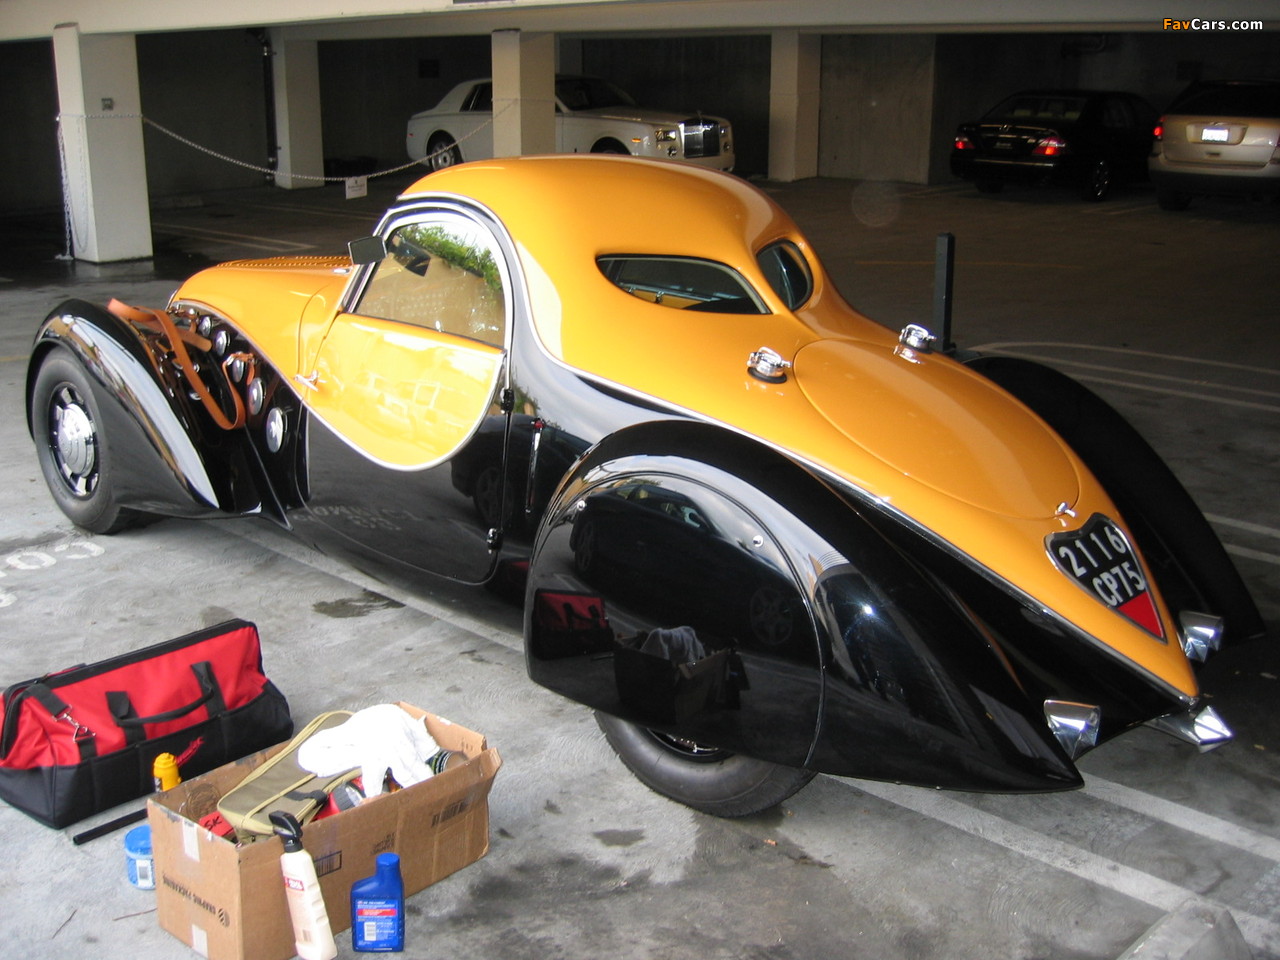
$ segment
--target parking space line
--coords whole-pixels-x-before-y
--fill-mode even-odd
[[[1269,368],[1123,348],[1100,347],[1060,342],[995,342],[975,346],[976,351],[992,351],[1073,369],[1123,373],[1125,378],[1106,377],[1085,373],[1075,374],[1079,380],[1245,408],[1280,413],[1280,405],[1265,403],[1137,382],[1136,378],[1184,383],[1189,382],[1187,378],[1114,367],[1025,350],[1024,347],[1046,347],[1109,352],[1142,356],[1159,360],[1195,364],[1198,368],[1215,367],[1225,370],[1242,371],[1269,376],[1280,375],[1280,371]],[[1204,384],[1222,390],[1280,400],[1280,391],[1243,387],[1228,383]]]
[[[1280,565],[1280,555],[1260,551],[1228,543],[1224,543],[1224,549],[1230,554],[1262,562]]]
[[[997,341],[973,346],[973,350],[988,350],[1020,356],[1022,348],[1035,348],[1044,347],[1148,357],[1154,359],[1183,362],[1201,367],[1209,366],[1227,369],[1248,371],[1265,375],[1280,376],[1280,369],[1173,354],[1167,354],[1127,347],[1115,347],[1059,341]],[[1035,358],[1035,355],[1027,354],[1028,358]]]
[[[1280,864],[1280,840],[1168,800],[1089,774],[1085,779],[1084,793],[1116,806],[1122,807],[1224,845],[1231,846]]]
[[[1280,529],[1266,526],[1248,521],[1234,519],[1215,514],[1206,514],[1206,519],[1215,524],[1227,526],[1270,537],[1280,538]]]
[[[1143,902],[1165,912],[1174,912],[1191,900],[1218,909],[1228,909],[1248,942],[1255,947],[1272,953],[1280,948],[1280,924],[1214,901],[1197,892],[977,809],[936,791],[893,784],[832,778],[846,786],[949,826],[973,836],[1077,877],[1087,882]]]
[[[1280,405],[1268,404],[1245,400],[1241,400],[1190,391],[1140,384],[1132,381],[1080,374],[1078,380],[1173,396],[1275,413],[1280,413]]]
[[[1098,364],[1021,351],[1001,350],[1007,355],[1075,368],[1113,373],[1153,380],[1180,383],[1187,382],[1185,377],[1148,372],[1129,368]],[[1229,383],[1214,383],[1217,388],[1263,397],[1280,399],[1280,391],[1251,388]],[[1246,368],[1264,373],[1273,373],[1265,368]],[[1152,354],[1148,356],[1160,356]]]

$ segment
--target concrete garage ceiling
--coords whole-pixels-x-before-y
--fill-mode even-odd
[[[1166,30],[1170,15],[1209,24],[1256,17],[1259,5],[1233,0],[1202,0],[1175,11],[1166,0],[1078,0],[1069,4],[1048,0],[851,0],[520,0],[229,0],[216,4],[176,4],[168,0],[0,0],[0,41],[48,37],[56,24],[77,23],[82,34],[166,32],[252,25],[307,27],[309,37],[354,39],[391,36],[479,34],[506,28],[570,33],[747,32],[786,29],[808,32],[957,31]]]

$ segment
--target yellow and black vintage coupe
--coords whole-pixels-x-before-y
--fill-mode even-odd
[[[1165,465],[1113,410],[1070,378],[1020,359],[957,355],[918,325],[894,333],[854,311],[836,291],[797,225],[763,193],[733,176],[672,162],[574,155],[467,163],[420,179],[345,256],[232,261],[195,274],[162,309],[65,301],[39,327],[26,388],[31,431],[51,494],[74,524],[104,534],[152,516],[265,517],[324,549],[460,582],[521,582],[528,670],[533,680],[593,709],[620,758],[651,788],[705,812],[740,816],[779,803],[819,772],[970,790],[1024,792],[1070,789],[1082,783],[1074,758],[1134,725],[1151,722],[1204,747],[1231,735],[1201,697],[1195,665],[1223,641],[1261,632],[1258,611],[1214,533]]]

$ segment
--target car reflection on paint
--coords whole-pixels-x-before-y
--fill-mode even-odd
[[[736,536],[718,528],[710,512],[694,498],[655,482],[621,481],[587,496],[574,517],[570,544],[578,571],[585,582],[607,589],[610,594],[639,607],[665,609],[661,624],[691,624],[704,637],[738,645],[776,647],[788,643],[803,608],[784,574],[754,554],[748,531],[740,528]]]

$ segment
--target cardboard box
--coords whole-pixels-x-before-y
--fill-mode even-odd
[[[283,743],[184,783],[148,800],[148,820],[151,827],[156,884],[157,914],[161,927],[211,960],[284,960],[296,955],[280,867],[281,842],[275,837],[239,844],[204,830],[197,821],[215,810],[220,797],[281,748]],[[481,735],[402,702],[398,705],[415,717],[425,717],[427,729],[441,747],[465,755],[468,761],[414,786],[366,802],[353,809],[305,825],[303,843],[315,862],[334,934],[350,926],[349,894],[352,883],[375,873],[375,858],[381,852],[399,853],[407,897],[482,857],[489,847],[488,794],[502,760]]]

